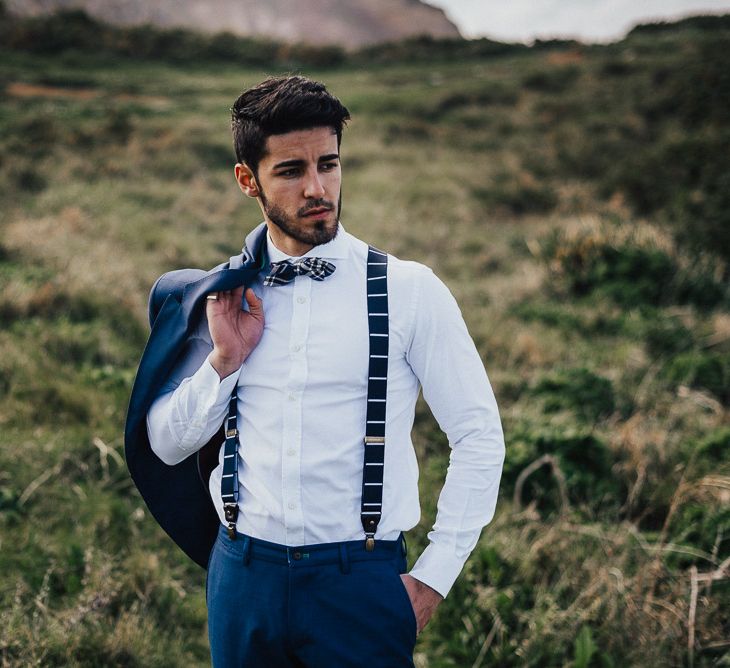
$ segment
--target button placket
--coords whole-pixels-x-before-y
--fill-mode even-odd
[[[302,395],[307,379],[308,368],[307,359],[307,345],[310,323],[310,298],[313,280],[307,276],[297,276],[293,282],[292,301],[292,315],[289,345],[289,374],[287,380],[287,400],[284,405],[284,434],[282,465],[282,493],[285,530],[287,543],[304,543],[304,520],[301,503],[301,487]]]

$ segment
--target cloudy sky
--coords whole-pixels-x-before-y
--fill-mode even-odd
[[[485,36],[504,41],[529,41],[537,37],[576,37],[586,41],[610,41],[622,37],[634,24],[651,20],[670,19],[697,13],[730,13],[730,0],[487,0],[425,0],[429,4],[442,7],[466,37]]]

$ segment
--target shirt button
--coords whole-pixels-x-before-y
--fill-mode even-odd
[[[294,393],[289,393],[288,397],[290,401],[295,401],[297,397],[296,396]]]
[[[302,346],[301,345],[297,345],[293,346],[293,352],[298,352],[300,351]]]
[[[287,455],[292,456],[293,456],[296,454],[296,450],[293,448],[289,448],[287,451]]]
[[[288,507],[290,510],[294,510],[296,508],[296,504],[292,502],[291,501],[288,505]]]
[[[301,296],[297,298],[297,302],[300,304],[304,304],[306,301],[306,297],[303,297]]]

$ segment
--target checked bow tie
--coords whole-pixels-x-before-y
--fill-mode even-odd
[[[279,262],[271,262],[271,272],[264,278],[264,286],[283,285],[289,283],[294,280],[297,275],[309,275],[313,280],[322,281],[334,272],[336,268],[332,263],[317,257],[305,257],[294,261],[286,260]]]

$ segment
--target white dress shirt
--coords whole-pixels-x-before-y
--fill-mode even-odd
[[[364,539],[360,516],[369,348],[366,294],[367,245],[340,227],[336,238],[305,253],[334,262],[337,270],[323,282],[299,275],[290,284],[263,287],[264,271],[251,287],[263,301],[265,324],[262,339],[237,372],[221,380],[208,359],[213,347],[205,318],[200,324],[146,418],[152,450],[167,464],[177,464],[203,446],[218,430],[227,412],[230,395],[235,387],[238,398],[239,460],[239,511],[236,528],[244,534],[289,546]],[[419,522],[418,466],[411,435],[419,387],[451,446],[449,468],[438,502],[436,522],[428,536],[430,543],[412,568],[411,575],[446,596],[485,525],[493,518],[504,456],[504,438],[496,401],[483,365],[455,301],[447,287],[425,265],[388,256],[389,343],[383,511],[375,538],[392,540]],[[220,491],[223,448],[210,479],[210,492],[221,521],[225,523]],[[267,238],[269,261],[289,259]]]

